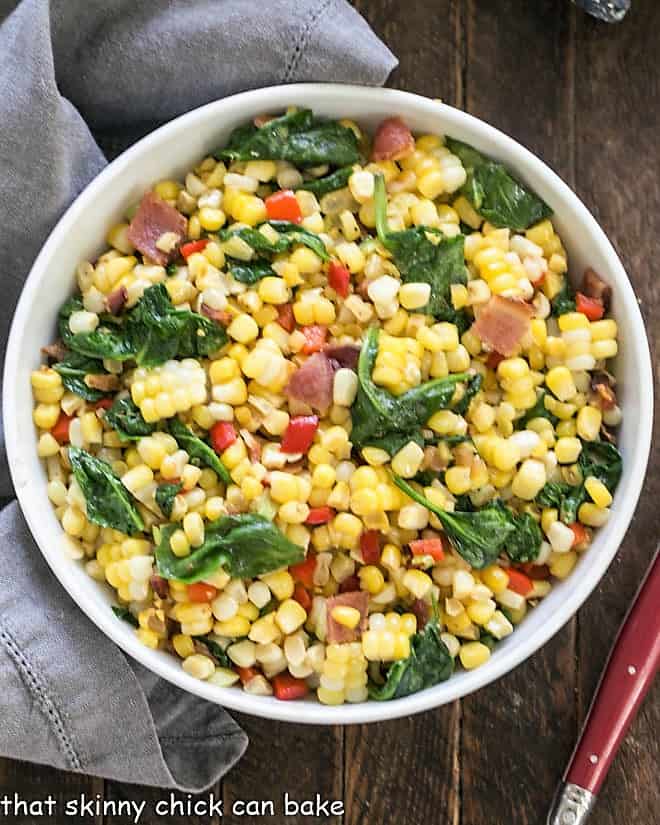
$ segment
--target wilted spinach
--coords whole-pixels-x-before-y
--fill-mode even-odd
[[[306,181],[296,188],[310,191],[318,197],[320,197],[330,192],[334,192],[347,186],[350,177],[353,171],[353,166],[349,166],[341,168],[323,177]]]
[[[551,301],[551,314],[556,317],[569,313],[575,312],[576,308],[575,295],[572,285],[567,276],[564,276],[564,282],[562,288]]]
[[[74,476],[85,498],[87,518],[94,523],[104,527],[110,527],[128,535],[134,535],[144,529],[144,523],[135,505],[129,492],[112,470],[109,464],[93,456],[81,448],[70,446],[69,457]]]
[[[552,210],[543,200],[513,177],[503,165],[483,155],[472,147],[459,141],[447,137],[446,144],[452,153],[458,156],[467,174],[467,179],[461,190],[476,211],[485,219],[496,226],[509,228],[519,232],[552,215]]]
[[[232,132],[226,148],[216,151],[215,157],[222,160],[243,161],[259,159],[286,160],[299,167],[306,167],[328,164],[341,167],[358,162],[360,158],[357,138],[354,132],[336,121],[322,120],[314,116],[311,110],[302,109],[268,121],[260,127],[250,124],[239,127]]]
[[[213,449],[184,425],[179,419],[175,417],[169,421],[169,433],[175,438],[179,446],[188,453],[192,464],[207,466],[214,471],[224,483],[231,483],[231,478],[229,472]]]
[[[421,428],[435,411],[449,406],[455,391],[456,384],[469,378],[463,373],[436,379],[420,385],[397,397],[373,383],[372,373],[378,351],[379,328],[371,327],[366,334],[358,362],[358,393],[351,409],[352,423],[351,440],[356,447],[378,446],[389,451],[412,440],[419,442]]]
[[[184,558],[176,557],[170,548],[170,539],[178,525],[166,525],[159,529],[160,536],[155,552],[158,573],[166,578],[191,583],[207,578],[221,565],[230,576],[237,578],[250,578],[303,561],[305,554],[304,549],[288,540],[272,522],[256,514],[240,514],[221,518],[206,525],[204,543]]]
[[[370,698],[381,701],[401,698],[433,686],[450,678],[454,669],[454,662],[446,646],[440,636],[441,631],[437,618],[433,617],[428,621],[423,630],[415,634],[411,639],[411,651],[409,656],[405,659],[394,662],[388,669],[385,683],[381,686],[371,685],[369,691]]]
[[[69,352],[63,360],[53,365],[53,369],[61,375],[63,386],[69,391],[89,402],[95,402],[107,396],[110,393],[88,386],[85,381],[85,376],[92,374],[107,374],[101,360],[90,358],[75,352]]]
[[[176,483],[163,483],[158,485],[155,492],[155,501],[165,516],[170,518],[175,498],[182,488],[181,482]]]
[[[150,435],[157,429],[157,423],[147,423],[144,419],[140,410],[134,403],[129,395],[115,400],[113,404],[104,414],[105,421],[118,433],[122,441],[138,440],[142,437]]]
[[[513,517],[515,530],[508,538],[506,542],[506,552],[512,561],[519,563],[532,562],[538,557],[543,539],[540,527],[534,518],[528,512]]]
[[[121,319],[104,319],[104,323],[92,332],[72,333],[69,327],[69,319],[72,313],[83,307],[76,298],[66,302],[59,312],[59,332],[66,346],[73,351],[92,358],[120,360],[135,359],[138,365],[149,367],[157,366],[172,358],[206,356],[222,347],[227,341],[227,334],[222,326],[197,313],[187,310],[177,310],[171,303],[165,285],[160,283],[147,288],[138,303]]]
[[[576,522],[579,506],[590,498],[583,482],[590,476],[597,478],[606,486],[610,493],[614,494],[622,473],[622,457],[617,448],[612,444],[600,441],[588,442],[583,441],[578,463],[583,479],[579,485],[571,485],[564,482],[547,482],[535,500],[540,506],[558,508],[560,520],[566,524]]]
[[[197,636],[193,637],[195,641],[202,643],[207,649],[210,654],[216,659],[221,667],[232,669],[233,665],[226,652],[218,642],[207,636]]]
[[[513,513],[498,500],[478,510],[467,512],[456,511],[448,512],[430,502],[425,496],[415,490],[408,482],[396,475],[392,475],[396,485],[411,498],[437,515],[450,541],[460,555],[475,569],[481,569],[494,561],[510,539],[517,527]]]
[[[255,284],[264,277],[276,275],[269,262],[263,259],[257,259],[247,262],[240,261],[233,259],[229,259],[227,263],[228,269],[233,278],[238,281],[249,286]]]
[[[468,379],[464,393],[460,400],[453,406],[453,409],[457,414],[464,415],[467,411],[471,402],[480,390],[483,383],[483,377],[479,372]]]
[[[136,617],[132,614],[128,608],[124,606],[112,605],[111,608],[114,614],[120,619],[130,624],[135,628],[139,628],[139,623]]]
[[[531,420],[541,417],[547,419],[554,425],[558,422],[558,418],[549,411],[545,405],[545,400],[547,393],[544,389],[538,393],[536,402],[533,407],[527,410],[524,415],[517,419],[515,423],[516,429],[524,429]]]
[[[387,223],[387,199],[383,175],[377,175],[374,193],[377,235],[384,246],[391,251],[403,282],[428,283],[432,287],[429,303],[421,310],[441,320],[456,323],[461,331],[468,327],[467,317],[464,312],[455,310],[451,300],[451,285],[467,283],[467,271],[464,260],[464,238],[461,234],[449,239],[437,229],[419,226],[395,232],[389,231]],[[429,236],[434,236],[438,242],[431,240]]]
[[[226,240],[233,236],[239,237],[255,250],[258,255],[269,256],[288,251],[294,244],[301,244],[313,250],[322,260],[327,261],[330,257],[323,241],[317,234],[313,233],[294,223],[286,221],[273,220],[262,224],[258,228],[245,227],[235,230],[225,230],[221,235],[222,240]],[[274,241],[270,240],[261,230],[265,227],[270,227],[278,233],[279,237]]]

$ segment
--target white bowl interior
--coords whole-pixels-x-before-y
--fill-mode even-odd
[[[476,118],[435,101],[399,91],[321,84],[306,84],[257,90],[218,101],[181,117],[148,136],[116,160],[82,193],[57,225],[35,263],[21,297],[11,331],[5,367],[3,407],[8,454],[17,495],[35,539],[57,577],[90,618],[124,650],[163,677],[193,693],[233,709],[265,717],[298,722],[339,724],[374,721],[406,715],[449,702],[481,687],[513,668],[543,644],[572,616],[599,581],[616,552],[632,516],[641,488],[650,445],[652,414],[652,383],[650,359],[643,323],[631,285],[612,246],[582,203],[550,169],[516,142]],[[113,602],[109,590],[88,577],[81,566],[61,554],[58,538],[62,531],[46,495],[46,475],[36,453],[29,374],[40,362],[39,347],[52,339],[58,307],[74,290],[76,265],[101,253],[106,230],[158,179],[183,174],[227,138],[232,128],[259,113],[280,110],[291,104],[313,108],[317,114],[333,117],[350,117],[369,128],[396,112],[416,131],[451,135],[502,161],[553,207],[555,224],[567,248],[573,279],[590,265],[613,286],[613,313],[619,325],[620,352],[615,369],[624,417],[618,440],[624,459],[624,471],[608,524],[597,532],[595,539],[569,580],[556,585],[551,593],[495,651],[488,665],[471,672],[458,672],[449,681],[401,700],[328,708],[314,701],[283,702],[267,697],[254,697],[236,689],[220,689],[187,676],[172,656],[147,649],[138,642],[129,626],[116,619],[108,607]]]

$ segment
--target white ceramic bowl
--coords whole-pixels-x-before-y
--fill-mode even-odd
[[[642,486],[650,444],[652,417],[652,373],[645,330],[635,296],[621,263],[608,239],[576,195],[538,158],[499,131],[472,116],[429,99],[394,90],[323,84],[307,84],[275,87],[244,93],[203,106],[169,123],[136,144],[106,168],[77,199],[56,226],[32,268],[15,313],[6,356],[3,411],[9,459],[17,496],[35,539],[56,576],[87,615],[126,652],[164,678],[190,692],[233,709],[268,718],[307,723],[339,724],[376,721],[407,715],[447,703],[484,686],[514,668],[554,635],[583,603],[603,575],[614,556],[630,522]],[[100,254],[107,229],[158,179],[180,176],[228,138],[231,129],[261,113],[281,110],[290,104],[312,108],[318,115],[352,118],[371,129],[386,116],[400,114],[415,132],[449,134],[504,162],[555,210],[554,223],[567,248],[574,278],[590,265],[613,287],[613,313],[619,325],[620,353],[617,360],[618,393],[624,416],[619,438],[624,460],[623,474],[607,525],[596,532],[595,540],[567,581],[557,584],[550,594],[496,650],[488,664],[471,672],[458,672],[447,682],[400,700],[327,707],[313,700],[284,702],[267,697],[254,697],[236,688],[222,689],[187,676],[176,658],[141,646],[130,627],[115,618],[109,607],[112,602],[110,591],[87,576],[82,566],[61,554],[58,538],[62,531],[46,495],[46,475],[37,454],[31,414],[33,406],[29,375],[40,362],[39,346],[53,339],[58,308],[74,289],[76,264]]]

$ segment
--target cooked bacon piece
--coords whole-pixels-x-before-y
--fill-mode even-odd
[[[376,161],[398,160],[412,153],[415,145],[413,136],[410,130],[400,117],[391,117],[383,121],[378,127],[374,137],[371,160]]]
[[[530,322],[533,312],[533,308],[524,302],[499,296],[492,296],[484,308],[472,328],[479,338],[492,349],[507,357],[517,352],[525,336],[530,331]]]
[[[417,632],[423,630],[430,617],[430,605],[422,599],[415,599],[412,603],[410,609],[417,619]]]
[[[123,285],[107,295],[105,301],[107,310],[113,315],[119,315],[127,302],[128,296],[127,288]]]
[[[367,609],[370,595],[365,591],[353,591],[342,593],[327,599],[326,605],[327,611],[327,642],[331,644],[339,644],[356,641],[360,638],[362,633],[367,627]],[[352,629],[338,623],[332,617],[332,609],[338,606],[348,606],[356,609],[361,613],[361,618],[357,627]]]
[[[118,375],[100,373],[102,374],[87,374],[85,377],[85,383],[88,387],[102,391],[107,392],[118,390],[120,385]]]
[[[133,246],[143,254],[160,265],[166,265],[174,255],[176,251],[176,245],[168,253],[159,248],[157,244],[160,238],[167,233],[172,233],[182,240],[185,235],[186,227],[186,219],[180,212],[160,198],[154,192],[148,191],[143,197],[136,213],[129,226],[128,237]]]
[[[360,346],[348,344],[346,345],[328,345],[324,350],[325,355],[332,361],[333,368],[337,369],[341,367],[348,368],[356,370],[360,352]]]
[[[276,117],[274,115],[264,114],[262,115],[258,115],[253,118],[253,124],[258,128],[260,128],[270,121]]]
[[[324,414],[332,403],[334,372],[332,363],[325,353],[321,352],[313,355],[292,375],[284,391],[288,397],[307,404]]]
[[[211,307],[208,304],[202,303],[200,308],[201,314],[207,317],[215,322],[220,324],[223,326],[227,326],[231,323],[232,317],[231,313],[226,310],[218,310]]]
[[[167,580],[157,574],[153,574],[150,579],[150,584],[153,590],[162,600],[169,596],[169,586]]]
[[[57,361],[63,360],[68,355],[68,351],[64,344],[61,340],[58,340],[52,344],[42,347],[41,352],[48,357]]]
[[[596,371],[591,377],[591,388],[595,395],[595,401],[602,410],[609,410],[614,408],[618,402],[614,391],[615,379],[607,371]]]
[[[581,291],[586,295],[592,298],[600,300],[605,310],[609,308],[612,295],[612,289],[593,269],[589,268],[585,272],[583,278]]]

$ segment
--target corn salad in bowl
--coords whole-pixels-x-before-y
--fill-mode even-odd
[[[179,180],[160,180],[107,236],[108,252],[77,267],[79,294],[60,307],[58,340],[43,349],[49,364],[32,373],[39,456],[47,463],[48,493],[64,531],[65,551],[116,592],[116,612],[149,648],[172,651],[188,674],[219,686],[241,685],[246,692],[289,700],[313,694],[326,705],[401,698],[444,681],[458,668],[477,669],[557,581],[568,577],[596,528],[605,524],[623,465],[612,434],[622,416],[606,361],[617,354],[617,323],[607,315],[612,290],[592,269],[584,273],[578,292],[570,285],[567,257],[547,204],[496,161],[449,137],[413,134],[400,118],[387,118],[370,138],[355,122],[320,119],[304,108],[262,117],[233,131],[228,143]]]

